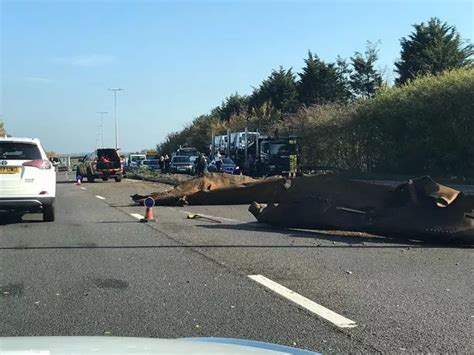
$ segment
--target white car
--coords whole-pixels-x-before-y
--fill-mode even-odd
[[[0,211],[17,212],[38,212],[43,214],[43,221],[55,221],[54,205],[56,192],[56,173],[54,168],[48,158],[38,139],[9,137],[7,138],[0,138]]]

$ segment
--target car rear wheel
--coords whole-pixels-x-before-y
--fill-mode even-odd
[[[108,181],[108,177],[104,177],[101,179],[105,182]]]
[[[43,206],[43,221],[46,222],[53,222],[55,219],[55,212],[54,205],[47,205]]]
[[[95,179],[95,178],[89,170],[87,173],[87,181],[91,183],[94,183]]]
[[[122,178],[120,177],[115,177],[115,182],[121,182]]]

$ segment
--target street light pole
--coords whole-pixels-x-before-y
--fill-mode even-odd
[[[102,148],[104,148],[104,115],[108,113],[109,112],[101,111],[96,113],[101,115],[101,140]]]
[[[118,91],[122,91],[125,89],[119,88],[112,88],[106,90],[114,92],[114,106],[115,126],[115,148],[118,149],[119,147],[118,132],[118,128],[117,109],[117,93]]]

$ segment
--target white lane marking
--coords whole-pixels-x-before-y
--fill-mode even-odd
[[[86,190],[86,188],[84,187],[79,187],[83,190]]]
[[[127,178],[124,179],[131,182],[139,182],[140,180],[131,179]]]
[[[315,314],[341,328],[350,328],[357,327],[357,323],[336,313],[289,289],[261,275],[248,275],[249,278],[266,287],[278,294]]]
[[[138,220],[144,219],[144,216],[141,215],[136,213],[130,213],[131,216],[137,219],[140,219]]]
[[[200,213],[196,213],[204,217],[212,218],[216,219],[225,220],[223,221],[239,222],[238,220],[227,218],[216,216],[208,215]],[[197,214],[195,213],[194,213],[186,211],[179,211],[180,213],[191,214]]]
[[[105,200],[105,197],[99,196],[101,195],[96,195],[95,197],[101,200]]]

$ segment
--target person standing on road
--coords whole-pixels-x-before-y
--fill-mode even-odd
[[[168,172],[170,164],[170,159],[168,155],[166,154],[165,153],[164,162],[164,168],[166,172]]]
[[[207,173],[208,172],[207,163],[204,153],[202,153],[198,159],[196,166],[196,171],[199,176],[201,176]]]
[[[216,166],[217,172],[222,172],[223,167],[223,163],[222,158],[218,158],[216,162]]]
[[[164,159],[165,159],[163,155],[161,155],[159,159],[159,163],[161,171],[164,171],[165,165],[165,163]]]
[[[203,174],[207,174],[208,172],[208,166],[206,158],[203,153],[202,155],[202,160],[203,170]]]

